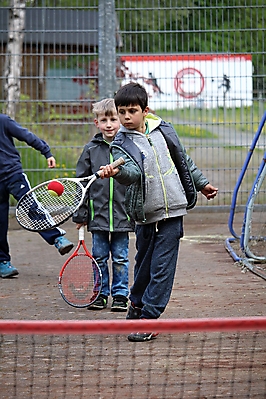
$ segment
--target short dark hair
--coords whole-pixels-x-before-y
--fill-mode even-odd
[[[140,83],[131,82],[121,87],[117,92],[114,97],[115,105],[117,109],[119,105],[120,106],[140,105],[140,106],[143,112],[148,105],[148,95],[144,87],[139,84]]]

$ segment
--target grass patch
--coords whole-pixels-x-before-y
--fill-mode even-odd
[[[179,137],[194,138],[217,138],[218,136],[207,130],[200,127],[194,126],[190,126],[178,124],[178,125],[175,124],[173,125]]]
[[[223,108],[223,107],[207,109],[207,108],[200,109],[192,108],[185,108],[173,110],[165,110],[167,109],[158,110],[158,115],[165,120],[176,120],[176,118],[186,121],[190,121],[211,124],[222,124],[225,126],[234,126],[235,130],[240,132],[247,131],[254,131],[254,125],[257,127],[263,115],[265,108],[263,101],[254,101],[252,106],[239,108]]]

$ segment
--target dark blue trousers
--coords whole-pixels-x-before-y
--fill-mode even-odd
[[[0,261],[10,261],[9,247],[7,237],[8,228],[9,212],[9,199],[10,193],[18,201],[30,188],[30,187],[26,174],[19,173],[5,180],[0,182]],[[53,245],[56,238],[60,236],[66,234],[64,230],[58,228],[54,228],[54,229],[39,233],[41,236],[48,244]]]
[[[135,257],[134,282],[130,292],[130,300],[138,307],[142,307],[142,318],[153,319],[159,318],[164,311],[169,301],[173,285],[178,255],[180,239],[183,235],[183,217],[177,217],[163,220],[157,223],[136,226],[136,245],[137,253]]]

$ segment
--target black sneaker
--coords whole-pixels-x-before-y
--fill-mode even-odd
[[[140,319],[141,313],[142,313],[142,309],[138,307],[135,307],[133,303],[131,303],[131,304],[128,311],[126,318],[127,319]]]
[[[96,301],[87,308],[89,310],[101,310],[106,308],[107,307],[108,299],[106,296],[100,294]]]
[[[140,333],[136,332],[138,333],[132,333],[128,335],[128,340],[132,342],[142,342],[149,341],[156,338],[158,335],[158,333]]]
[[[125,312],[127,311],[128,303],[128,299],[124,296],[120,295],[113,297],[113,301],[111,307],[111,311],[116,312]]]
[[[128,340],[132,342],[142,342],[149,341],[157,337],[159,333],[151,332],[148,333],[144,332],[135,332],[137,333],[132,333],[128,335]],[[131,306],[132,310],[132,316],[137,316],[139,314],[140,316],[141,312],[141,309],[133,306]],[[139,319],[142,320],[146,320],[143,318]],[[140,313],[137,313],[137,311],[140,311]],[[136,318],[140,318],[141,317],[134,317]]]

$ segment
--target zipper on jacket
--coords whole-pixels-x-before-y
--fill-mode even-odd
[[[151,146],[153,146],[152,140],[151,139],[149,135],[148,134],[147,138],[150,145]]]
[[[166,190],[163,179],[161,171],[159,161],[158,163],[158,158],[156,150],[153,144],[149,134],[149,126],[147,122],[146,125],[145,135],[147,138],[149,143],[152,147],[154,153],[157,166],[159,173],[159,175],[163,192],[165,207],[166,214],[168,217],[168,206]]]
[[[113,210],[113,203],[114,185],[114,180],[111,176],[110,178],[109,190],[109,210],[110,228],[110,232],[113,232],[114,230]],[[113,161],[113,157],[110,151],[110,163],[114,162]]]
[[[149,127],[147,122],[146,125],[145,135],[147,138],[150,145],[151,147],[153,144],[151,138],[149,134]]]
[[[91,221],[94,220],[94,214],[95,216],[94,207],[93,201],[91,198],[89,201],[90,206],[91,220]]]
[[[166,190],[163,179],[161,171],[159,161],[158,163],[158,158],[157,153],[154,147],[155,146],[152,146],[155,157],[156,162],[159,173],[159,177],[160,179],[163,192],[164,199],[165,205],[165,209],[167,217],[168,217],[168,206]]]

